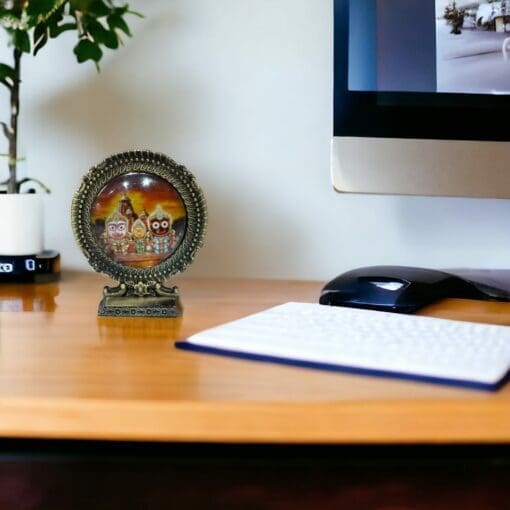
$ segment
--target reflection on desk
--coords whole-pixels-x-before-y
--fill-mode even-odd
[[[42,283],[0,284],[0,312],[54,312],[57,308],[55,299],[59,293],[59,282],[53,282],[51,283]]]
[[[99,336],[103,342],[111,344],[120,344],[128,342],[150,342],[154,343],[171,342],[170,346],[174,346],[172,341],[179,338],[182,325],[182,318],[169,319],[163,318],[154,318],[147,320],[126,320],[126,318],[111,317],[98,317],[97,321]]]

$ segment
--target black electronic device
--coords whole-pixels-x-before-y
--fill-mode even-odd
[[[0,283],[41,283],[57,281],[60,277],[60,256],[58,252],[54,251],[45,251],[39,254],[18,256],[0,255]]]
[[[445,271],[421,268],[397,266],[375,266],[360,268],[344,273],[327,283],[322,290],[319,303],[326,305],[353,307],[401,313],[412,313],[425,306],[445,298],[475,299],[488,300],[510,301],[510,295],[508,291],[473,281]]]

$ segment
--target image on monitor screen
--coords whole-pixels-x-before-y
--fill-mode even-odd
[[[504,0],[499,1],[443,0],[436,0],[437,79],[437,92],[492,94],[510,94],[510,60],[505,59],[506,44],[510,50],[510,29],[510,1]]]
[[[510,0],[491,1],[487,0],[350,0],[349,5],[349,91],[372,92],[441,93],[492,95],[510,95]]]

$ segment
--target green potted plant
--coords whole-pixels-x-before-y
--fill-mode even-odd
[[[20,158],[18,152],[18,120],[20,111],[21,63],[26,54],[36,56],[49,41],[68,31],[75,31],[74,53],[79,63],[92,61],[98,69],[105,48],[115,50],[122,44],[122,35],[131,35],[125,18],[131,14],[140,15],[130,9],[127,3],[114,0],[0,0],[0,24],[7,36],[6,41],[12,49],[12,62],[0,63],[0,85],[7,88],[10,99],[10,113],[6,119],[0,119],[0,130],[7,141],[7,151],[1,155],[6,159],[7,179],[0,170],[0,217],[2,221],[2,235],[0,239],[0,255],[21,255],[36,254],[43,249],[42,235],[43,225],[41,200],[33,187],[26,193],[27,184],[31,183],[40,190],[49,191],[39,179],[28,177],[19,180],[18,165]],[[18,224],[21,217],[26,225]]]

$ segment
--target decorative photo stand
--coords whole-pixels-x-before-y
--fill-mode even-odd
[[[192,262],[203,242],[207,225],[207,210],[204,196],[193,175],[183,166],[164,155],[145,151],[137,151],[114,155],[89,171],[75,195],[72,206],[72,224],[76,239],[92,267],[97,271],[109,275],[120,283],[115,287],[105,287],[98,311],[100,316],[137,317],[178,317],[182,314],[177,287],[165,287],[163,282],[170,277],[185,270]]]

